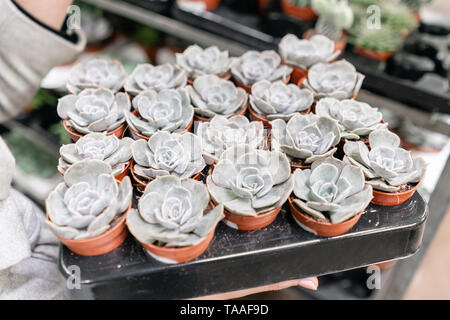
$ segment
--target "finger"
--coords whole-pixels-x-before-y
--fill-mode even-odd
[[[301,286],[304,288],[316,291],[318,287],[318,278],[316,277],[309,277],[311,278],[300,279],[299,286]]]

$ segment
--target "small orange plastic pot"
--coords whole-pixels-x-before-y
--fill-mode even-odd
[[[130,168],[131,162],[131,160],[129,160],[123,171],[115,176],[115,179],[119,181],[120,182],[127,176],[128,176]]]
[[[306,78],[308,74],[308,70],[306,69],[304,69],[293,67],[293,71],[291,75],[291,82],[297,85],[302,78]]]
[[[122,216],[122,217],[118,223],[106,232],[96,237],[80,240],[69,239],[63,238],[55,234],[58,239],[74,253],[84,256],[96,256],[108,253],[119,247],[125,240],[128,234],[128,230],[125,224],[126,218],[129,211],[131,208],[132,204],[131,202],[126,212]],[[47,212],[47,216],[48,221],[51,221]]]
[[[68,132],[72,142],[75,142],[79,140],[84,135],[77,132],[71,128],[67,125],[66,120],[62,120],[62,122],[64,129]],[[125,122],[117,128],[113,130],[106,133],[106,135],[114,135],[118,138],[120,139],[122,138],[124,133],[127,126],[126,122]]]
[[[189,1],[199,2],[203,2],[205,5],[205,9],[209,11],[212,10],[213,10],[218,7],[221,1],[219,0],[191,0]]]
[[[208,118],[200,116],[196,114],[194,114],[194,120],[197,121],[203,122],[207,122],[211,121],[212,118]],[[238,115],[245,115],[246,112],[249,105],[248,103],[245,105],[234,114],[231,116]]]
[[[304,20],[314,20],[318,17],[317,16],[311,6],[305,7],[303,7],[297,6],[286,0],[282,0],[281,3],[282,9],[285,14]]]
[[[150,137],[145,136],[137,132],[130,127],[129,126],[129,130],[131,131],[131,137],[135,140],[143,139],[148,141],[150,138]],[[190,132],[194,122],[194,119],[192,119],[187,128],[180,132],[177,133],[183,134],[189,132]],[[135,116],[139,116],[139,112],[137,110],[133,110],[132,112]]]
[[[382,61],[386,61],[389,58],[395,53],[393,52],[387,51],[379,52],[362,48],[360,47],[355,46],[354,51],[358,54],[365,57]]]
[[[252,86],[251,85],[247,85],[242,83],[236,79],[234,79],[234,81],[238,87],[240,87],[246,90],[247,93],[251,94],[251,90]],[[286,80],[285,83],[288,84],[291,78],[291,75],[289,75]]]
[[[269,225],[274,221],[281,210],[281,207],[279,207],[263,213],[256,216],[243,216],[231,213],[226,210],[224,210],[225,217],[223,221],[226,225],[232,228],[245,231],[251,231],[261,229]]]
[[[338,236],[346,233],[351,230],[358,221],[363,213],[363,211],[351,218],[345,221],[335,224],[328,222],[322,222],[315,219],[299,210],[290,197],[289,196],[288,200],[291,213],[295,221],[304,229],[315,234],[320,236],[327,237]]]
[[[214,235],[215,229],[211,231],[205,239],[196,245],[184,247],[174,248],[170,248],[162,247],[152,244],[144,243],[140,243],[147,251],[152,257],[161,262],[166,263],[174,264],[179,263],[184,263],[192,260],[198,257],[204,253],[208,247]]]
[[[371,202],[371,203],[382,206],[395,206],[403,203],[410,199],[415,192],[420,183],[420,180],[416,185],[409,190],[402,192],[395,193],[391,193],[380,191],[373,189],[373,198]]]
[[[299,169],[303,170],[312,168],[311,167],[311,165],[301,165],[291,161],[290,164],[291,169],[291,173],[294,173],[295,171],[295,170]]]
[[[134,172],[134,167],[135,163],[133,159],[132,161],[131,168],[130,173],[131,171],[131,175],[135,183],[137,190],[143,193],[144,192],[147,185],[150,181],[146,182],[139,178]],[[200,172],[196,174],[190,179],[198,180],[196,181],[201,181],[202,176],[202,172]]]

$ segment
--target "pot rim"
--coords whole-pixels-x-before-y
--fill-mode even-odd
[[[74,136],[78,139],[82,138],[83,136],[88,135],[79,133],[67,125],[67,121],[68,120],[64,119],[62,121],[62,124],[64,128],[69,134]],[[112,135],[114,135],[122,129],[124,129],[127,125],[126,121],[125,121],[115,129],[111,131],[107,131],[106,134],[107,136]]]
[[[389,192],[377,190],[373,188],[373,193],[376,194],[392,196],[396,196],[408,194],[408,193],[416,191],[422,180],[419,180],[416,184],[415,186],[408,190],[400,192]]]

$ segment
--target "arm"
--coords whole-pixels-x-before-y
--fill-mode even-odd
[[[64,21],[67,9],[72,0],[15,0],[1,0],[0,6],[0,122],[8,120],[18,114],[22,108],[26,106],[29,101],[39,88],[42,79],[52,68],[65,62],[72,61],[83,51],[86,41],[84,36],[76,30],[77,37],[74,42],[68,40],[59,32]]]

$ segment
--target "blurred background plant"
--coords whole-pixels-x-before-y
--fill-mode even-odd
[[[354,19],[353,11],[346,0],[312,0],[312,5],[313,9],[319,17],[315,27],[316,33],[324,35],[334,41],[340,40],[342,36],[343,30],[350,28],[352,26]]]

